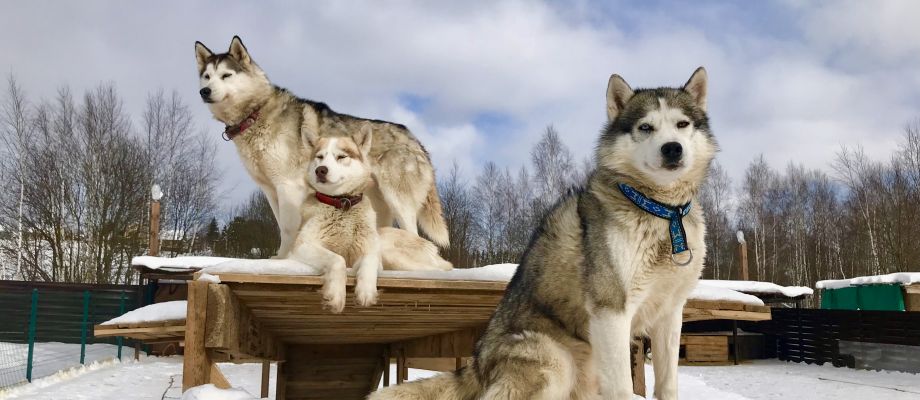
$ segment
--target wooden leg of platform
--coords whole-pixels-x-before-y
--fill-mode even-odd
[[[205,347],[207,311],[208,282],[190,281],[188,285],[188,299],[185,340],[185,349],[183,365],[183,392],[193,387],[207,384],[211,378],[211,362]]]
[[[408,371],[403,371],[407,369],[406,364],[406,360],[405,353],[404,349],[400,348],[397,351],[396,369],[397,374],[396,381],[397,385],[402,384],[406,377]]]
[[[224,389],[230,389],[231,387],[230,383],[222,373],[216,363],[210,363],[209,383],[214,384],[217,388]]]
[[[269,384],[270,376],[271,362],[266,360],[262,362],[261,387],[260,398],[264,398],[268,397],[269,391]]]
[[[383,362],[384,360],[383,381],[383,386],[388,388],[390,381],[390,352],[388,348],[384,349]]]
[[[646,397],[645,366],[645,339],[637,339],[632,342],[632,347],[633,387],[633,393],[642,397]]]

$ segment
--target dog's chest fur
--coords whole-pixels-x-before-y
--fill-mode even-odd
[[[301,142],[300,125],[303,106],[290,99],[274,99],[262,109],[262,114],[254,125],[233,140],[245,167],[256,182],[262,185],[278,183],[285,180],[293,180],[302,181],[306,174],[307,157],[306,150]]]
[[[302,208],[305,220],[303,228],[303,232],[308,234],[313,238],[321,243],[323,247],[342,256],[346,261],[346,265],[353,266],[368,251],[363,246],[377,241],[367,239],[376,235],[375,216],[369,201],[365,200],[346,211],[319,202],[316,198],[310,196]]]

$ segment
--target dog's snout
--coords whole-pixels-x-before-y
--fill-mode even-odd
[[[328,168],[325,166],[320,166],[316,168],[315,172],[318,177],[324,177],[326,176],[328,172]]]
[[[680,160],[682,156],[683,151],[681,143],[675,142],[669,142],[664,144],[661,148],[661,152],[663,157],[666,162],[675,162]]]
[[[200,89],[199,93],[200,95],[203,99],[207,99],[210,97],[211,93],[211,89],[207,87],[203,87],[205,88]]]

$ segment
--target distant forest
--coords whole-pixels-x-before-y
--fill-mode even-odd
[[[222,176],[215,166],[216,142],[214,135],[199,131],[190,110],[177,93],[155,92],[148,95],[143,113],[136,121],[125,110],[115,86],[106,83],[76,97],[66,86],[52,99],[31,99],[11,76],[0,104],[0,238],[0,278],[70,282],[122,283],[134,279],[129,266],[131,257],[147,252],[150,186],[157,182],[163,189],[161,220],[162,255],[186,254],[254,258],[271,257],[280,242],[271,211],[261,192],[253,192],[247,200],[228,209],[218,189]],[[724,167],[715,162],[698,200],[706,213],[708,254],[704,279],[740,279],[736,231],[742,231],[747,238],[750,278],[786,285],[813,286],[816,280],[920,270],[920,211],[920,121],[906,125],[898,147],[887,161],[870,160],[859,147],[842,147],[827,170],[810,170],[794,162],[777,171],[758,155],[747,167],[740,182],[732,182]],[[454,167],[438,173],[438,186],[450,232],[451,247],[443,252],[458,268],[517,261],[544,214],[562,195],[583,183],[593,167],[591,158],[577,160],[558,132],[550,125],[530,152],[530,164],[513,169],[486,162],[477,174]]]

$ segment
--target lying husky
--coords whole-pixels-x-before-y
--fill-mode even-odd
[[[302,223],[300,206],[310,193],[306,185],[306,165],[309,161],[304,152],[302,132],[324,137],[351,136],[363,124],[370,122],[377,138],[368,158],[376,185],[368,194],[378,215],[377,226],[392,226],[394,218],[402,228],[416,234],[418,224],[433,241],[442,246],[448,246],[448,234],[435,184],[434,171],[427,152],[405,126],[384,121],[368,120],[334,112],[323,103],[298,98],[286,90],[273,85],[259,66],[255,64],[239,37],[234,37],[227,53],[215,54],[200,42],[196,42],[196,56],[200,81],[200,95],[216,119],[226,124],[225,139],[233,141],[248,172],[266,195],[280,229],[281,244],[276,257],[285,258]]]
[[[491,400],[560,399],[632,399],[630,340],[636,335],[651,337],[656,399],[677,398],[677,366],[683,304],[700,276],[705,255],[703,211],[692,204],[717,148],[709,129],[706,111],[706,72],[700,67],[682,88],[633,89],[617,74],[610,78],[607,95],[608,123],[598,143],[595,156],[596,170],[581,192],[565,198],[548,214],[526,251],[516,273],[477,346],[473,363],[457,372],[385,389],[368,397],[373,400],[396,399],[486,399]]]
[[[302,207],[304,222],[290,253],[290,257],[324,269],[323,299],[327,307],[337,313],[342,311],[345,304],[346,268],[353,265],[356,271],[355,302],[362,307],[376,304],[377,292],[376,286],[377,274],[381,267],[388,270],[451,270],[451,264],[440,257],[434,244],[404,230],[386,227],[377,229],[375,211],[364,195],[371,182],[371,169],[367,160],[372,150],[372,125],[367,126],[353,137],[321,137],[311,134],[306,135],[307,143],[314,151],[308,170],[308,182],[316,194],[307,198]]]

